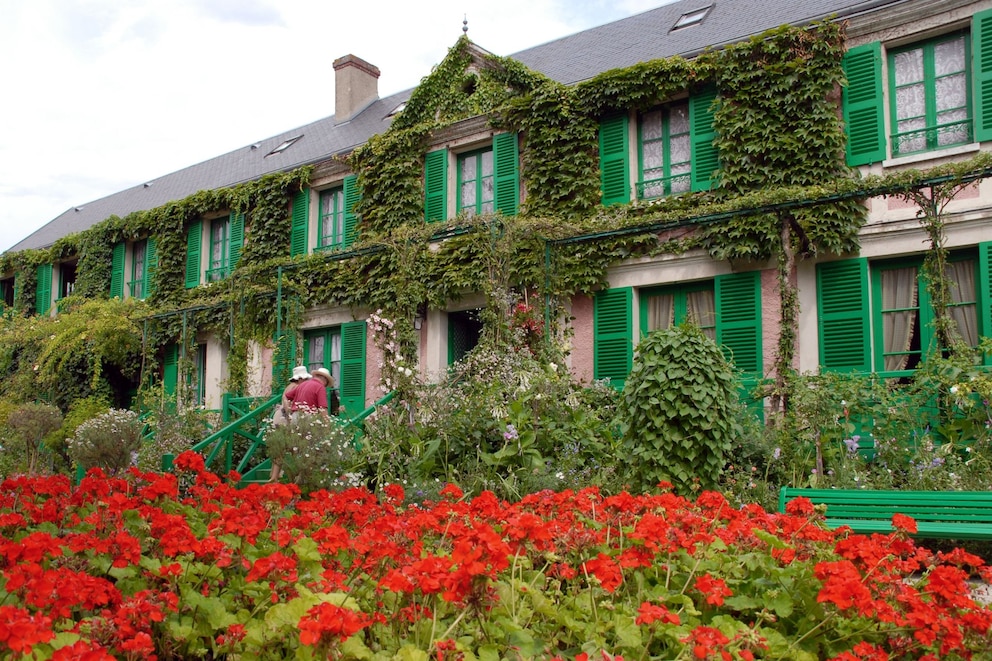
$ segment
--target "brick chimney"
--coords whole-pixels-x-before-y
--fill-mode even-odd
[[[380,75],[380,70],[373,65],[353,55],[349,54],[334,60],[333,65],[335,73],[335,110],[334,119],[336,123],[348,121],[372,102],[378,99],[377,79]]]

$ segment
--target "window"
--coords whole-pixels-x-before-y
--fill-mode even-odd
[[[318,221],[318,250],[324,250],[332,248],[340,248],[344,243],[344,189],[340,187],[320,192],[320,213]]]
[[[641,290],[639,295],[640,331],[644,333],[691,319],[695,319],[706,335],[714,339],[740,374],[745,391],[751,388],[762,375],[761,280],[758,271],[718,276],[712,281],[664,286]],[[618,288],[599,292],[595,297],[593,312],[594,358],[593,378],[610,380],[611,385],[621,389],[632,366],[633,350],[633,289]]]
[[[328,391],[328,401],[333,409],[336,400],[340,406],[339,415],[353,417],[365,409],[365,365],[366,325],[364,321],[346,323],[341,325],[309,330],[304,333],[304,363],[311,372],[320,367],[328,368],[334,379],[334,384]]]
[[[472,217],[477,214],[490,213],[494,210],[494,156],[492,147],[485,149],[458,155],[458,188],[459,192],[458,211]]]
[[[15,279],[14,277],[0,279],[0,301],[4,306],[11,307],[14,305]]]
[[[677,20],[672,29],[673,31],[701,23],[711,9],[712,5],[682,14],[680,18]]]
[[[132,261],[131,278],[128,284],[130,297],[141,299],[146,295],[145,288],[147,243],[145,239],[134,243],[132,247]]]
[[[305,363],[309,372],[312,372],[318,368],[323,367],[330,371],[335,384],[328,389],[328,402],[332,401],[331,394],[335,398],[339,398],[339,386],[341,382],[341,338],[340,327],[333,327],[314,331],[308,331],[305,335]]]
[[[637,186],[637,195],[639,199],[655,198],[689,191],[691,187],[691,145],[688,101],[684,101],[646,112],[639,119],[639,148],[640,174]]]
[[[695,94],[685,101],[679,101],[639,115],[637,119],[638,173],[635,189],[638,198],[655,198],[683,192],[708,190],[714,185],[719,164],[719,155],[713,144],[716,136],[713,124],[713,105],[717,92],[712,88]],[[629,152],[629,117],[625,114],[602,119],[600,124],[599,145],[602,205],[625,204],[631,202],[631,156]]]
[[[973,14],[971,28],[890,50],[883,56],[882,44],[876,41],[851,48],[844,54],[843,67],[847,83],[843,90],[843,117],[847,136],[846,159],[850,167],[884,161],[887,157],[922,153],[952,146],[992,140],[992,9]],[[882,71],[883,60],[887,63],[888,79],[883,82]],[[886,136],[884,116],[887,107],[890,135]]]
[[[972,142],[972,116],[970,102],[969,40],[966,33],[959,32],[923,43],[890,51],[888,57],[891,123],[893,130],[891,142],[893,156],[926,151]]]
[[[192,371],[189,377],[190,394],[192,398],[191,406],[204,406],[206,402],[207,362],[207,346],[204,344],[197,344],[194,348]]]
[[[456,172],[454,184],[457,191],[456,212],[471,215],[483,213],[500,213],[504,215],[516,215],[519,205],[519,170],[518,137],[516,133],[504,133],[495,135],[490,146],[457,155]],[[451,188],[448,180],[449,166],[449,153],[445,148],[425,154],[424,192],[424,217],[427,222],[447,220],[449,207],[448,192]]]
[[[448,364],[451,365],[461,360],[473,349],[477,346],[482,333],[482,323],[479,317],[480,310],[457,311],[448,313]]]
[[[921,258],[869,262],[863,258],[836,261],[817,265],[817,300],[821,371],[861,372],[875,371],[890,377],[900,377],[910,375],[936,346],[934,327],[935,316]],[[949,314],[961,339],[969,346],[978,347],[980,335],[988,335],[992,320],[985,304],[979,304],[979,295],[989,290],[988,276],[992,255],[992,243],[982,243],[976,251],[959,251],[950,256],[946,269],[950,292]]]
[[[72,261],[59,264],[59,286],[57,294],[57,299],[65,298],[73,293],[76,281],[78,261]]]
[[[716,315],[714,291],[712,282],[647,289],[640,293],[640,325],[642,334],[646,334],[654,330],[662,329],[688,322],[697,325],[707,337],[716,340]]]
[[[230,271],[230,235],[231,225],[229,216],[212,220],[210,226],[210,245],[209,262],[206,276],[207,282],[214,282],[226,278]]]
[[[935,317],[921,260],[886,262],[872,265],[872,296],[873,312],[872,321],[875,331],[875,366],[877,371],[895,375],[915,369],[936,344],[933,325]],[[962,340],[971,347],[978,346],[977,261],[973,258],[956,254],[948,263],[946,269],[952,302],[948,307],[948,311]]]

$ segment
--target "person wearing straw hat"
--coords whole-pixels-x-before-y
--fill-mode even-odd
[[[292,389],[287,396],[290,406],[290,413],[294,414],[303,411],[328,415],[327,389],[333,384],[333,378],[330,372],[323,366],[313,371],[310,379],[304,381],[298,386]]]

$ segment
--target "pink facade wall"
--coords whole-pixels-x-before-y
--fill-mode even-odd
[[[955,195],[954,199],[957,200],[978,198],[980,196],[979,187],[979,182],[976,182],[963,188]],[[890,197],[886,199],[888,209],[893,210],[910,209],[908,208],[917,209],[917,204],[897,197]]]
[[[381,387],[383,358],[382,352],[375,343],[375,336],[371,329],[367,327],[366,340],[366,377],[365,392],[366,406],[370,405],[383,397],[384,393]]]
[[[779,331],[781,324],[781,309],[777,273],[774,269],[761,271],[760,281],[761,285],[761,320],[763,371],[766,377],[772,375],[776,356]],[[798,347],[797,345],[795,364],[798,368]]]
[[[585,296],[578,296],[572,299],[572,314],[574,318],[571,323],[573,331],[573,335],[571,339],[570,370],[574,379],[580,382],[592,382],[594,374],[594,359],[593,302],[592,298]]]

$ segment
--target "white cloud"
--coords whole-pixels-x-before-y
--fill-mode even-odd
[[[662,4],[666,0],[504,0],[498,4],[485,0],[371,0],[364,2],[305,0],[0,0],[0,62],[0,86],[5,96],[0,115],[0,251],[10,247],[65,210],[332,114],[334,99],[332,62],[343,54],[355,54],[380,68],[380,96],[411,88],[437,64],[462,33],[462,20],[467,17],[470,39],[501,56]]]

